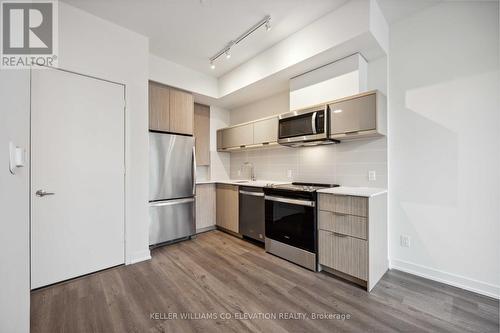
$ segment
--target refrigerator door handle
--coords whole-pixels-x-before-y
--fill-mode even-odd
[[[157,207],[173,205],[179,204],[183,204],[193,202],[196,200],[193,198],[183,198],[181,199],[177,199],[165,201],[157,202],[152,202],[150,203],[150,207]]]
[[[192,190],[193,196],[196,194],[196,172],[197,174],[196,165],[196,154],[195,149],[196,151],[195,145],[194,143],[192,150],[193,156],[193,192]]]

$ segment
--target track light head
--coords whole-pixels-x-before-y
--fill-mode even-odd
[[[229,47],[225,52],[226,57],[228,60],[231,56],[231,51]]]
[[[215,65],[213,60],[211,60],[210,63],[210,67],[211,69],[215,69]]]
[[[265,25],[266,29],[266,31],[270,31],[272,27],[271,24],[271,20],[270,18],[266,21]]]

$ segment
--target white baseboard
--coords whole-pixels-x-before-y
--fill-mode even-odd
[[[137,252],[127,257],[126,260],[125,264],[128,265],[137,263],[143,261],[150,260],[151,258],[151,254],[149,250],[148,248],[148,250],[140,252]]]
[[[418,276],[453,286],[480,294],[494,298],[500,299],[500,286],[491,284],[450,273],[424,266],[401,260],[391,259],[390,262],[390,268],[395,269]]]

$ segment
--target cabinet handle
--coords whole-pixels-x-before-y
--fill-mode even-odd
[[[346,216],[349,215],[345,213],[333,212],[334,215],[342,216]]]
[[[247,146],[243,145],[240,145],[240,148],[245,148]]]
[[[343,133],[346,135],[350,135],[357,134],[360,132],[358,131],[351,131]]]
[[[333,232],[332,234],[337,237],[344,238],[349,236],[347,235],[342,234],[334,232]]]

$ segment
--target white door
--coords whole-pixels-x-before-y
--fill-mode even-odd
[[[54,69],[32,70],[31,93],[31,164],[32,168],[31,191],[31,288],[33,289],[124,263],[124,86],[102,80]]]

